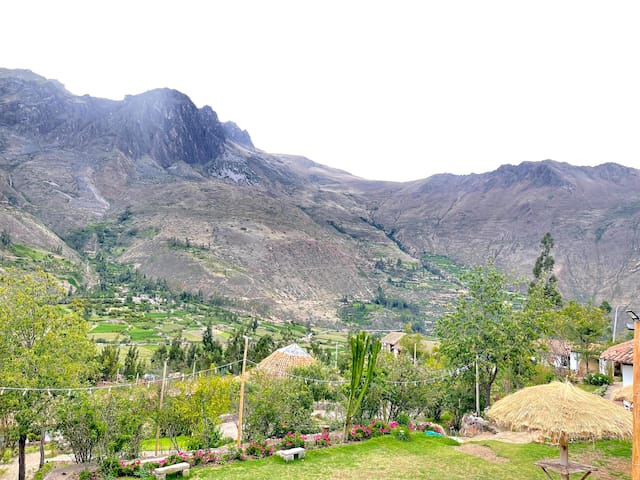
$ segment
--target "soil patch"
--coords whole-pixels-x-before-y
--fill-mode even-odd
[[[490,447],[476,444],[467,443],[457,447],[453,447],[457,450],[468,454],[477,456],[491,462],[509,462],[509,458],[501,457],[497,456],[493,450]]]

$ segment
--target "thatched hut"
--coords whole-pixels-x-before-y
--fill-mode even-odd
[[[256,366],[256,370],[265,372],[274,376],[284,376],[292,370],[296,368],[306,366],[315,362],[315,360],[308,352],[298,345],[294,343],[277,350],[264,359]]]
[[[525,388],[496,402],[486,414],[500,425],[513,430],[525,430],[536,431],[560,444],[560,460],[536,462],[545,472],[549,469],[559,472],[562,478],[568,479],[570,473],[589,472],[596,468],[568,461],[568,443],[570,439],[587,438],[631,438],[633,427],[632,415],[619,405],[593,394],[577,388],[569,383],[553,382],[548,384]]]

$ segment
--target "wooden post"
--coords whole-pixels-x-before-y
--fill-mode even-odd
[[[161,387],[158,414],[162,408],[163,404],[165,386],[167,371],[167,359],[164,360],[163,373]],[[160,424],[158,420],[158,423],[156,432],[155,451],[155,455],[158,456],[159,447],[160,429]]]
[[[640,480],[640,348],[639,344],[640,340],[640,318],[635,313],[629,312],[634,320],[633,362],[633,425],[632,448],[632,467],[631,480]]]
[[[246,363],[249,337],[244,336],[245,341],[243,358],[241,380],[240,399],[238,421],[238,429],[237,444],[237,448],[241,448],[242,435],[243,413],[244,399],[245,379]]]
[[[478,356],[476,353],[475,368],[475,385],[476,415],[480,417],[480,408],[479,387],[479,371],[478,360]]]
[[[568,466],[568,440],[566,432],[562,432],[559,439],[560,447],[560,464],[564,466]],[[569,480],[569,473],[561,473],[559,477],[563,480]]]

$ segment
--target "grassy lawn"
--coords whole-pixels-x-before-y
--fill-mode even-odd
[[[365,479],[369,478],[475,480],[542,480],[547,479],[539,467],[534,466],[533,461],[558,456],[558,448],[539,444],[513,444],[491,441],[474,444],[498,456],[500,461],[490,460],[458,450],[449,440],[431,437],[416,433],[410,442],[402,442],[390,436],[380,437],[366,442],[307,451],[305,459],[287,463],[275,456],[265,459],[234,463],[220,467],[206,467],[193,470],[193,477],[204,480],[216,478],[235,479],[299,479]],[[607,476],[600,477],[596,474],[591,478],[629,478],[620,471],[618,463],[622,463],[622,472],[630,462],[630,442],[597,442],[570,446],[570,454],[574,453],[574,460],[588,459],[603,469],[608,469]]]
[[[168,451],[174,449],[170,442],[169,438],[165,437],[160,437],[158,445],[160,451]],[[155,438],[150,438],[142,441],[141,446],[142,451],[155,451]],[[189,437],[183,436],[177,437],[178,444],[182,449],[186,450],[189,439]]]

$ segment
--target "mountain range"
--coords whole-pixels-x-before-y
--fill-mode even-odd
[[[0,227],[13,240],[83,267],[82,282],[91,287],[97,277],[90,260],[104,248],[106,234],[117,237],[107,253],[111,261],[132,266],[149,277],[166,279],[173,288],[232,298],[248,308],[259,308],[275,321],[284,320],[334,325],[346,307],[384,297],[402,305],[400,310],[377,309],[368,321],[373,328],[403,324],[403,308],[428,324],[442,314],[462,289],[457,274],[469,265],[491,261],[511,275],[530,278],[543,235],[550,231],[555,241],[553,253],[560,291],[567,298],[620,305],[630,305],[638,295],[640,282],[640,254],[638,236],[640,217],[640,171],[613,163],[584,168],[550,160],[502,166],[493,172],[460,176],[444,174],[406,183],[369,181],[295,155],[269,154],[254,146],[248,133],[231,122],[222,122],[210,107],[197,108],[185,94],[169,89],[157,89],[117,101],[70,94],[63,85],[26,70],[0,69]]]

